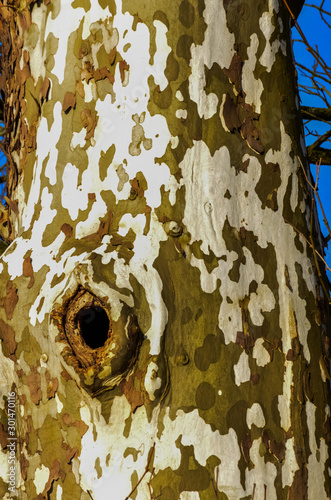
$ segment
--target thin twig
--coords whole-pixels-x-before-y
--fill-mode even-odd
[[[307,182],[313,190],[320,207],[322,213],[323,219],[323,221],[328,231],[330,237],[331,239],[331,231],[325,212],[317,189],[312,185],[307,176],[307,174],[303,165],[300,158],[298,157],[297,157],[304,173],[305,178]]]
[[[149,455],[146,467],[144,472],[140,479],[132,490],[129,494],[125,499],[125,500],[129,500],[130,497],[138,487],[147,473],[149,472],[153,473],[154,469],[151,471],[149,471],[149,467],[151,462],[154,455],[155,449],[155,442],[149,452]]]
[[[314,149],[317,148],[331,137],[331,130],[328,131],[317,139],[314,143],[309,146],[310,149]]]
[[[318,52],[317,52],[311,47],[298,23],[296,20],[294,15],[288,4],[287,0],[283,0],[289,12],[298,31],[300,35],[308,50],[314,58],[320,65],[331,80],[331,74],[328,70],[328,68],[324,61],[321,57]]]
[[[318,256],[323,262],[325,265],[327,270],[331,271],[331,269],[327,264],[325,260],[321,255],[314,247],[310,242],[303,234],[303,233],[298,230],[295,226],[288,221],[289,220],[284,219],[286,223],[288,223],[297,233],[301,235],[308,244]]]

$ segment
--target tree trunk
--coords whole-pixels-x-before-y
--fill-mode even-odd
[[[6,148],[9,160],[7,211],[2,214],[2,234],[11,243],[1,257],[0,313],[2,402],[0,436],[2,449],[0,495],[17,493],[21,499],[139,500],[282,499],[326,499],[331,496],[329,447],[331,434],[329,398],[328,284],[322,262],[315,252],[324,253],[315,209],[300,161],[306,163],[290,35],[290,18],[282,1],[193,0],[144,2],[139,0],[2,1],[0,9],[3,52],[1,86],[5,98]],[[16,454],[18,466],[11,469],[10,459]]]

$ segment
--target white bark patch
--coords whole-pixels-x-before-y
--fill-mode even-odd
[[[278,396],[278,409],[280,417],[281,427],[287,432],[291,425],[291,403],[292,389],[293,375],[292,368],[293,362],[285,360],[285,370],[283,386],[283,394]]]
[[[71,151],[75,151],[74,150],[77,146],[84,147],[86,140],[85,142],[86,131],[84,127],[80,132],[74,132],[70,143],[70,147]],[[86,95],[85,98],[85,102],[88,102],[86,98]]]
[[[34,484],[36,488],[37,494],[38,494],[42,493],[48,480],[50,471],[48,468],[43,465],[41,465],[41,467],[37,469],[36,469],[35,473]]]
[[[246,493],[251,495],[254,489],[254,484],[256,485],[254,498],[261,500],[266,498],[269,500],[277,500],[277,495],[274,483],[277,475],[277,470],[275,465],[269,462],[266,463],[260,453],[260,446],[262,443],[262,439],[260,438],[254,441],[250,451],[250,458],[254,465],[254,468],[250,471],[247,467],[245,473],[246,479]]]
[[[158,410],[154,410],[152,418],[149,423],[144,406],[139,408],[132,416],[130,435],[126,438],[123,434],[125,426],[125,421],[131,414],[130,406],[125,397],[114,397],[111,415],[108,424],[100,415],[100,403],[95,400],[89,410],[87,407],[80,409],[82,418],[89,428],[82,438],[82,448],[79,467],[80,483],[85,491],[90,489],[94,500],[103,500],[109,496],[109,490],[112,494],[112,500],[123,500],[132,491],[131,480],[131,474],[135,469],[139,478],[144,474],[147,463],[149,451],[155,441],[153,436],[157,433],[157,424]],[[98,458],[103,475],[99,479],[93,465]],[[138,451],[135,461],[131,453],[124,459],[124,453],[127,448],[132,448]],[[143,480],[142,487],[151,479],[148,473]]]
[[[161,386],[162,381],[160,377],[157,377],[158,370],[158,366],[155,362],[151,362],[148,366],[145,378],[144,384],[150,400],[153,401],[155,400],[155,394],[154,396],[155,391],[159,389]]]
[[[79,210],[86,210],[88,205],[88,200],[87,193],[83,192],[83,189],[81,185],[78,186],[78,179],[79,171],[77,167],[69,163],[65,166],[62,178],[63,186],[61,193],[61,198],[62,206],[67,209],[72,220],[74,221],[77,219]]]
[[[263,85],[261,80],[255,78],[253,73],[255,69],[257,60],[256,54],[259,46],[259,40],[256,32],[250,36],[251,43],[247,50],[248,59],[244,62],[242,72],[242,88],[246,95],[245,98],[245,102],[253,106],[256,112],[260,114],[261,112],[261,95],[263,91]]]
[[[219,317],[219,326],[224,333],[225,340],[226,344],[236,341],[236,332],[242,330],[242,317],[239,302],[244,296],[249,295],[249,288],[250,284],[253,279],[259,283],[263,282],[264,276],[264,272],[261,266],[255,263],[252,254],[247,248],[243,247],[243,252],[246,260],[246,264],[241,264],[239,270],[239,282],[228,280],[225,284],[223,279],[220,289],[221,296],[229,297],[232,301],[223,300],[220,306]],[[261,309],[268,311],[273,309],[273,300],[263,301],[263,296],[259,306],[259,293],[254,299],[251,309],[253,311],[253,317],[257,319],[259,325],[260,319]],[[219,262],[223,265],[223,261]]]
[[[45,281],[41,288],[40,292],[29,312],[30,321],[33,326],[35,326],[37,321],[41,323],[44,319],[46,313],[50,313],[57,298],[62,295],[73,279],[72,273],[77,266],[79,264],[88,256],[87,252],[83,253],[78,256],[71,256],[76,250],[73,248],[61,255],[59,262],[52,258],[55,254],[60,246],[59,239],[62,243],[65,238],[64,234],[62,232],[57,238],[51,250],[46,246],[44,254],[39,253],[40,259],[39,266],[47,265],[50,269],[46,276]],[[59,276],[65,274],[64,280],[51,287],[51,283],[54,276]],[[77,287],[77,283],[74,279],[74,287]],[[44,300],[42,307],[41,304],[41,300]],[[75,288],[72,291],[74,294]],[[35,255],[33,251],[32,256]]]
[[[41,211],[38,219],[33,226],[31,238],[32,242],[36,241],[36,245],[41,246],[41,241],[46,228],[50,224],[51,224],[57,212],[56,210],[51,208],[51,206],[53,199],[53,194],[49,192],[47,187],[42,189],[41,198]],[[34,269],[36,272],[41,268],[40,262],[35,262]]]
[[[56,494],[56,500],[62,500],[62,494],[63,490],[61,486],[62,485],[57,485]]]
[[[247,409],[246,420],[249,429],[251,429],[253,423],[256,426],[261,428],[265,426],[265,420],[262,408],[261,407],[258,403],[254,403],[251,407],[251,408]]]
[[[280,285],[279,294],[280,317],[279,322],[283,333],[282,338],[284,352],[291,348],[291,325],[294,310],[297,323],[297,334],[302,345],[305,358],[310,362],[310,354],[307,342],[307,338],[311,325],[306,316],[306,300],[300,297],[299,288],[295,263],[299,263],[302,270],[302,278],[311,292],[315,295],[316,278],[311,270],[311,264],[307,256],[297,250],[294,240],[297,235],[296,231],[288,224],[282,224],[275,212],[265,210],[265,215],[263,223],[263,231],[260,238],[261,231],[258,231],[259,241],[268,240],[274,245],[277,262],[277,280]],[[280,121],[280,126],[282,138],[282,145],[280,151],[269,150],[266,154],[266,162],[273,162],[281,165],[281,184],[278,190],[278,195],[279,204],[278,213],[282,213],[283,207],[283,202],[290,178],[293,174],[297,166],[297,160],[293,160],[290,156],[292,146],[291,139],[285,131],[283,123]],[[285,264],[288,269],[292,291],[287,287],[284,273]],[[267,227],[274,227],[272,234]]]
[[[59,398],[57,394],[55,394],[55,400],[57,407],[57,413],[60,414],[63,408],[63,405]]]
[[[156,474],[167,467],[169,467],[173,470],[178,469],[181,459],[181,454],[179,448],[172,446],[181,434],[181,441],[184,446],[193,446],[196,460],[203,466],[205,466],[208,458],[213,455],[217,456],[221,460],[221,464],[217,467],[218,471],[218,490],[227,494],[228,498],[235,499],[241,498],[245,493],[240,482],[240,472],[238,466],[241,455],[237,436],[234,429],[230,428],[228,434],[222,435],[217,430],[213,431],[210,426],[200,417],[197,408],[188,414],[178,409],[175,420],[171,420],[169,416],[169,408],[167,408],[163,421],[164,429],[160,438],[156,446],[156,451],[154,465]],[[172,451],[170,456],[169,452],[170,447]],[[204,446],[200,445],[204,442]],[[162,447],[164,451],[162,454]]]
[[[183,119],[184,121],[187,117],[187,110],[185,109],[177,109],[175,114],[178,119]]]
[[[166,26],[162,22],[158,20],[154,20],[153,24],[156,29],[156,39],[155,39],[157,50],[154,56],[154,62],[153,66],[154,72],[154,79],[156,84],[160,86],[160,90],[162,91],[168,86],[168,81],[164,73],[166,65],[167,58],[171,51],[171,47],[167,44],[167,36],[166,34],[168,30]]]
[[[264,321],[263,311],[267,311],[269,312],[273,310],[276,304],[274,296],[272,292],[267,285],[263,284],[259,284],[256,292],[250,294],[250,301],[248,306],[248,310],[250,314],[252,322],[257,326],[261,326]]]
[[[250,380],[251,373],[249,365],[249,358],[247,354],[243,351],[240,356],[239,359],[238,363],[233,367],[234,371],[235,378],[235,382],[237,386],[240,386],[240,384],[247,382]]]
[[[277,39],[270,43],[270,40],[275,28],[274,24],[272,22],[273,12],[278,10],[278,1],[273,0],[269,0],[269,11],[263,13],[259,21],[259,25],[262,32],[266,40],[266,46],[264,51],[260,59],[260,63],[267,68],[267,72],[270,72],[273,65],[276,59],[276,54],[280,48],[286,57],[286,44],[284,40]]]
[[[323,437],[320,440],[320,445],[318,448],[315,435],[316,431],[316,423],[315,418],[316,406],[308,400],[306,403],[307,425],[309,433],[309,446],[311,453],[308,459],[308,499],[311,500],[315,499],[324,500],[328,500],[324,486],[325,477],[324,476],[325,463],[328,458],[328,448]]]
[[[206,82],[205,75],[205,65],[209,70],[215,62],[222,68],[228,68],[235,52],[233,47],[235,42],[234,34],[230,32],[227,26],[225,11],[222,4],[217,5],[211,2],[206,2],[206,7],[203,14],[207,27],[203,44],[196,46],[192,43],[191,50],[191,59],[190,64],[192,71],[189,80],[189,93],[192,100],[197,103],[199,116],[206,119],[210,118],[217,112],[218,98],[215,93],[206,94],[205,87]]]
[[[45,41],[51,32],[58,40],[58,48],[54,58],[55,63],[52,72],[58,79],[60,84],[63,82],[65,70],[68,39],[70,34],[75,32],[78,28],[82,17],[81,12],[82,14],[83,9],[72,9],[70,3],[61,1],[61,8],[58,9],[58,15],[54,16],[48,15],[47,20],[44,37]]]
[[[177,90],[176,94],[175,95],[175,96],[178,100],[182,102],[183,100],[184,102],[184,98],[180,90]]]
[[[38,153],[32,182],[27,203],[25,201],[25,197],[22,184],[20,184],[19,192],[19,206],[23,208],[22,213],[20,217],[21,223],[24,229],[28,229],[31,223],[35,210],[35,206],[38,202],[41,188],[41,183],[43,176],[43,161],[49,156],[44,174],[49,178],[51,186],[56,183],[56,164],[58,152],[56,145],[60,137],[62,124],[61,111],[61,103],[56,103],[54,107],[54,122],[50,131],[48,126],[46,118],[42,118],[38,128],[37,135]]]
[[[263,367],[267,365],[271,360],[270,354],[267,350],[263,345],[264,339],[260,338],[255,341],[255,344],[253,350],[253,358],[255,358],[258,366],[262,366]]]
[[[84,221],[80,221],[77,225],[75,231],[75,235],[78,240],[93,233],[97,231],[100,225],[100,220],[102,216],[106,213],[107,207],[104,201],[99,193],[96,194],[96,199],[93,203],[91,210],[89,211],[88,218]],[[91,191],[93,192],[93,188]]]
[[[189,492],[185,491],[180,494],[180,500],[199,500],[200,498],[200,496],[198,492],[191,491]]]
[[[142,235],[143,233],[146,222],[146,219],[144,214],[139,214],[134,217],[130,214],[124,214],[121,219],[119,225],[118,234],[124,236],[128,233],[129,229],[132,229],[135,233],[137,236],[138,234]]]
[[[292,438],[287,440],[285,444],[286,448],[285,455],[285,459],[282,468],[282,485],[284,489],[287,486],[291,486],[293,482],[294,476],[296,471],[300,469],[297,463],[294,448],[294,439]]]

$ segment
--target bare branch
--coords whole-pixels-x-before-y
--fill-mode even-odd
[[[309,147],[307,148],[308,154],[308,158],[310,163],[315,163],[321,160],[321,165],[331,165],[331,150],[329,149],[320,147],[309,151]]]
[[[298,31],[302,39],[308,50],[321,67],[328,76],[331,82],[331,72],[330,72],[328,67],[325,63],[323,59],[316,50],[312,48],[299,25],[297,22],[295,17],[293,13],[288,4],[287,0],[283,0],[292,18],[296,28]]]
[[[305,119],[323,121],[329,123],[331,123],[331,108],[321,108],[306,106],[301,106],[301,110],[302,116]]]
[[[312,145],[308,146],[307,150],[309,151],[309,149],[313,150],[318,148],[319,147],[326,141],[331,137],[331,129],[324,134],[319,137]],[[331,149],[330,152],[331,154]]]

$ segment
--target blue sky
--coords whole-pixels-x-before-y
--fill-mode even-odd
[[[322,0],[308,0],[301,13],[298,19],[299,24],[308,41],[313,47],[318,46],[319,52],[330,68],[331,66],[330,48],[331,36],[331,30],[321,19],[319,12],[315,8],[309,7],[309,4],[320,5]],[[331,223],[331,198],[330,194],[331,180],[331,166],[321,166],[319,178],[319,193],[329,224]],[[296,60],[311,69],[314,61],[304,44],[294,41],[294,52]],[[326,105],[317,97],[301,93],[301,104],[308,106],[322,107]],[[308,128],[321,134],[325,133],[331,127],[326,124],[319,122],[311,122]],[[331,242],[329,242],[329,249],[326,250],[326,260],[329,267],[331,267]],[[307,82],[298,69],[298,75],[299,83],[307,84]],[[306,144],[309,145],[317,139],[311,136],[306,136]],[[293,30],[293,39],[299,39],[300,37],[295,27]],[[323,233],[327,236],[327,231],[320,216],[320,221]],[[331,16],[324,15],[330,26],[331,24]],[[316,175],[316,170],[314,165],[310,165],[314,176]],[[327,9],[330,2],[327,0],[324,8]],[[327,147],[331,148],[331,143],[327,145],[323,143],[323,147]],[[329,92],[331,92],[331,83],[328,87]],[[328,272],[329,279],[331,280],[331,273]],[[329,100],[331,104],[331,97]]]

